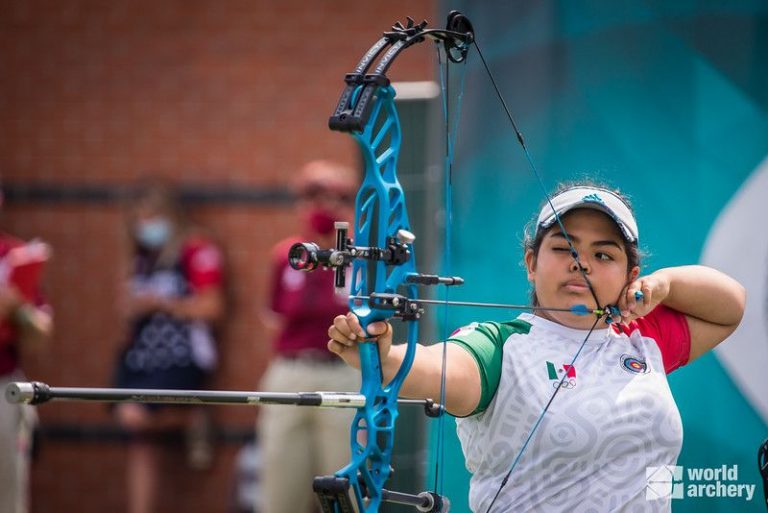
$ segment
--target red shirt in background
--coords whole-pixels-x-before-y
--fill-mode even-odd
[[[0,376],[8,375],[16,370],[19,366],[18,343],[18,334],[16,329],[7,321],[0,321]],[[12,249],[25,245],[25,242],[8,234],[0,232],[0,260],[4,259]],[[33,302],[38,306],[43,306],[47,303],[39,289]],[[1,284],[0,286],[6,286],[6,284]]]
[[[222,270],[222,258],[219,249],[213,244],[202,238],[192,238],[185,242],[182,248],[180,258],[189,286],[193,292],[204,290],[210,286],[214,285],[221,286],[223,281]]]
[[[272,253],[271,295],[270,308],[276,313],[281,315],[285,322],[274,342],[275,353],[290,356],[309,350],[326,352],[328,338],[327,331],[335,316],[348,312],[347,294],[336,294],[334,286],[334,273],[330,270],[318,270],[314,272],[296,271],[289,266],[287,257],[289,248],[296,242],[301,242],[298,238],[293,237],[282,241],[275,246]],[[334,357],[328,353],[329,360]]]

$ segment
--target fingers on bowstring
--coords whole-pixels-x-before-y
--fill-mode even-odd
[[[646,280],[640,280],[631,286],[627,292],[627,296],[631,312],[632,311],[638,313],[638,315],[642,315],[646,314],[651,304],[652,298],[652,287]]]
[[[627,288],[625,293],[621,295],[618,304],[620,310],[622,323],[628,323],[648,313],[651,304],[652,294],[652,288],[646,281],[641,279],[630,284]]]
[[[616,306],[618,307],[620,314],[622,323],[630,314],[630,306],[628,298],[630,293],[631,286],[627,286],[619,296]]]
[[[616,306],[618,309],[618,318],[613,319],[620,324],[626,324],[631,321],[633,314],[633,306],[629,299],[631,294],[632,284],[627,284],[625,286],[617,299]]]
[[[643,282],[640,292],[643,294],[642,301],[643,306],[648,308],[652,305],[652,301],[653,291],[649,283]]]
[[[622,308],[622,315],[627,316],[632,313],[636,312],[637,302],[635,294],[639,290],[639,286],[635,284],[631,284],[628,288],[622,299],[624,301],[626,309]]]
[[[619,306],[622,311],[622,315],[637,312],[638,306],[643,306],[646,302],[647,298],[642,290],[647,287],[642,280],[638,280],[630,284],[629,284],[625,292],[620,299]]]

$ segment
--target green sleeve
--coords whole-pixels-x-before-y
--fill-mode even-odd
[[[506,340],[513,334],[528,334],[531,325],[521,319],[503,323],[493,322],[475,323],[458,330],[448,339],[447,343],[457,344],[470,353],[477,363],[481,380],[481,396],[478,406],[470,415],[474,415],[480,413],[486,409],[496,393],[501,377],[503,357],[503,346]]]

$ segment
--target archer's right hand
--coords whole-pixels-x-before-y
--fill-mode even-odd
[[[345,315],[340,315],[334,318],[333,325],[328,329],[329,341],[327,345],[328,350],[336,354],[344,360],[347,364],[356,368],[360,368],[359,353],[357,349],[357,343],[367,343],[378,342],[379,354],[382,361],[386,359],[390,351],[392,340],[392,326],[388,323],[383,321],[371,323],[368,327],[368,335],[362,328],[358,318],[354,313],[350,312]]]

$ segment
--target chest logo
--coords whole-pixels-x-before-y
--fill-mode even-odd
[[[576,371],[575,367],[568,364],[563,364],[558,369],[553,362],[546,361],[549,380],[552,384],[553,388],[557,388],[559,386],[566,389],[573,389],[576,385]]]
[[[628,372],[635,374],[645,374],[650,371],[646,362],[636,357],[625,354],[621,356],[620,363],[621,368]]]

